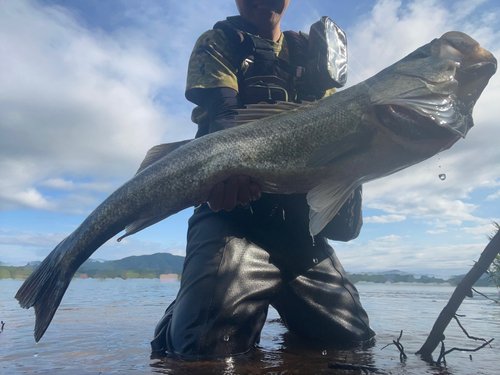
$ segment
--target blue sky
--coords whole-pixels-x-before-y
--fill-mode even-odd
[[[219,20],[236,13],[234,2],[226,0],[142,1],[117,0],[113,1],[81,0],[65,1],[3,0],[0,4],[0,217],[0,262],[16,265],[42,259],[116,188],[132,176],[149,148],[158,144],[194,137],[196,126],[190,122],[191,104],[183,98],[188,58],[198,36]],[[365,185],[363,206],[365,221],[360,237],[348,243],[332,243],[346,269],[351,272],[395,269],[446,276],[466,272],[488,242],[485,235],[493,231],[492,220],[500,220],[500,132],[498,127],[500,87],[499,73],[492,79],[475,108],[474,115],[476,126],[450,150],[397,174]],[[422,45],[450,30],[465,31],[498,57],[500,53],[500,7],[497,1],[395,1],[350,1],[292,0],[283,22],[283,29],[308,31],[310,24],[327,14],[348,33],[350,66],[349,85],[362,81]],[[113,238],[93,255],[94,259],[119,259],[127,256],[165,252],[184,255],[185,233],[191,210],[186,210],[118,243]],[[437,177],[443,172],[448,177],[443,181]]]

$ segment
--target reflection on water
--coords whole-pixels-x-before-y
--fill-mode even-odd
[[[474,353],[454,352],[447,357],[448,367],[429,365],[413,354],[418,350],[425,340],[435,320],[453,292],[453,287],[409,285],[358,285],[363,304],[370,316],[372,328],[377,332],[377,341],[373,347],[341,350],[298,339],[286,332],[275,309],[271,309],[261,337],[260,348],[244,355],[213,362],[187,363],[168,360],[150,359],[150,342],[155,325],[176,294],[179,286],[178,282],[163,283],[158,279],[107,279],[103,281],[91,279],[73,281],[50,327],[39,344],[35,344],[33,337],[34,317],[33,310],[21,310],[13,297],[23,281],[6,279],[0,281],[0,318],[5,324],[4,331],[0,333],[0,374],[58,373],[63,374],[98,373],[107,374],[113,373],[140,374],[147,373],[170,374],[363,374],[497,374],[500,357],[500,305],[479,297],[465,300],[459,312],[465,316],[460,320],[470,334],[487,339],[495,337],[492,347]],[[467,339],[458,326],[452,322],[446,332],[447,349],[457,347],[475,348],[482,343]],[[407,361],[401,364],[397,348],[393,345],[380,349],[398,338],[400,330],[404,331],[401,341],[408,355]],[[499,297],[495,288],[478,288],[489,297]]]

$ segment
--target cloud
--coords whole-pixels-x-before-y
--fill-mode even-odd
[[[377,216],[367,217],[363,219],[364,224],[365,223],[387,223],[400,222],[406,220],[406,216],[400,215],[385,215],[381,216]]]
[[[106,31],[98,25],[90,25],[75,7],[65,7],[26,0],[7,0],[0,3],[0,42],[2,58],[0,62],[0,152],[0,210],[33,209],[82,212],[91,208],[83,203],[96,201],[98,193],[111,191],[133,175],[148,149],[160,143],[193,137],[197,127],[190,122],[191,105],[184,99],[185,73],[190,52],[198,35],[212,24],[210,19],[217,19],[235,4],[216,6],[207,2],[150,2],[144,7],[142,3],[116,2],[114,7],[101,7],[110,11],[108,22],[115,27]],[[57,194],[50,190],[83,191],[96,199],[82,199],[79,206],[68,209],[69,205],[79,202],[70,196]]]
[[[469,234],[479,235],[484,234],[484,235],[488,235],[495,232],[495,227],[491,222],[490,224],[473,227],[463,227],[459,229]]]
[[[371,240],[332,244],[347,272],[362,272],[395,269],[415,273],[429,273],[444,277],[466,273],[472,266],[474,261],[478,259],[487,242],[486,238],[482,242],[470,244],[450,245],[435,245],[409,241],[398,236],[389,236]]]
[[[86,30],[60,8],[40,6],[36,3],[19,0],[2,2],[0,16],[0,43],[3,57],[0,61],[0,133],[0,209],[30,208],[51,210],[55,208],[36,186],[38,181],[63,174],[81,177],[95,174],[98,179],[129,174],[131,169],[150,146],[159,142],[164,134],[166,118],[152,100],[159,86],[168,84],[172,73],[167,65],[140,44],[122,45],[99,30]]]
[[[388,242],[397,242],[401,240],[401,237],[396,235],[388,235],[390,236],[381,237],[376,239],[375,241],[387,243]]]
[[[488,196],[487,196],[486,200],[488,201],[495,200],[499,198],[500,198],[500,190],[495,193]]]
[[[426,233],[433,234],[439,234],[448,232],[448,231],[444,229],[439,229],[441,230],[430,230],[426,231]]]
[[[70,180],[66,180],[61,178],[52,178],[45,181],[40,182],[37,186],[49,188],[57,190],[71,191],[80,190],[88,190],[98,192],[109,193],[113,188],[113,184],[109,183],[91,183],[75,182]]]
[[[0,245],[14,245],[26,247],[55,247],[61,240],[65,238],[68,234],[54,233],[39,233],[30,231],[10,230],[0,229]]]

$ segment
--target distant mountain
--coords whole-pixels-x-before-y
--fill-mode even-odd
[[[355,284],[360,281],[378,283],[396,283],[400,282],[409,283],[438,284],[445,284],[457,285],[464,278],[465,274],[463,275],[454,276],[446,280],[432,276],[417,274],[413,274],[397,270],[392,270],[388,271],[372,272],[347,273],[350,281]],[[483,274],[474,286],[495,286],[495,284],[489,279],[487,274]]]
[[[157,253],[152,255],[132,256],[118,260],[108,261],[91,259],[87,260],[78,270],[75,276],[78,277],[82,274],[86,274],[85,277],[108,278],[122,277],[123,278],[157,278],[164,274],[181,274],[185,257],[173,255],[169,253]],[[390,271],[371,272],[347,273],[351,282],[396,283],[402,282],[408,283],[440,284],[444,283],[456,285],[462,280],[465,275],[455,276],[446,280],[427,275],[413,274],[397,270],[388,270]],[[0,262],[0,279],[3,278],[27,277],[30,273],[40,265],[41,261],[33,261],[22,267],[18,267],[8,266],[4,263]],[[496,286],[488,278],[485,273],[474,286]]]
[[[118,260],[108,261],[97,261],[89,259],[78,269],[78,272],[83,273],[87,273],[90,271],[113,271],[117,272],[122,271],[152,271],[155,273],[181,273],[185,257],[173,255],[169,253],[157,253],[152,255],[132,256]]]

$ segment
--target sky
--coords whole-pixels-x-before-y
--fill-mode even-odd
[[[194,137],[197,126],[189,121],[193,105],[184,98],[187,63],[196,39],[216,22],[237,13],[235,2],[226,0],[136,0],[99,1],[95,0],[1,0],[0,5],[0,175],[0,262],[12,265],[24,265],[30,261],[41,260],[65,237],[74,230],[99,203],[134,174],[148,150],[155,145]],[[467,272],[487,244],[486,235],[493,231],[492,220],[500,221],[500,138],[499,123],[500,73],[491,79],[474,110],[475,127],[451,149],[394,175],[365,184],[363,201],[364,226],[359,237],[347,243],[331,242],[347,272],[366,272],[398,269],[402,271],[446,277]],[[349,86],[364,80],[447,31],[458,30],[468,34],[500,58],[500,4],[493,0],[441,1],[353,0],[348,2],[316,0],[292,0],[282,23],[282,28],[308,32],[310,25],[326,14],[347,32],[349,49]],[[109,260],[160,252],[185,255],[187,221],[193,209],[187,209],[118,243],[113,238],[95,252],[92,258]]]

